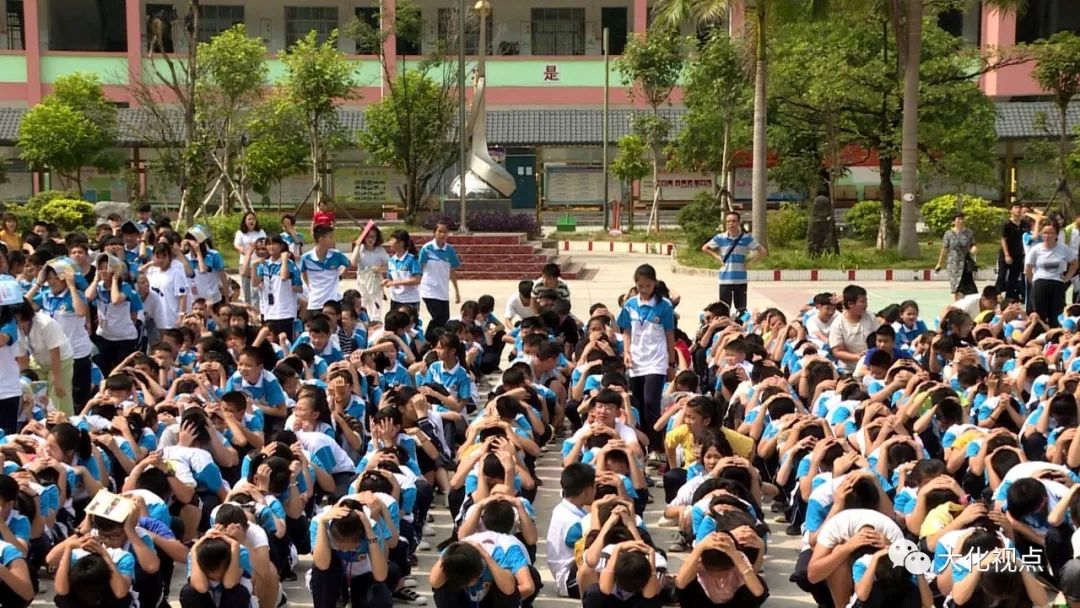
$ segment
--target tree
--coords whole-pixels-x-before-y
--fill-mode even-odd
[[[18,144],[21,158],[36,170],[49,170],[66,182],[65,187],[73,183],[82,195],[82,169],[88,165],[114,171],[118,164],[116,156],[108,152],[115,141],[117,128],[116,110],[105,99],[101,84],[94,75],[77,73],[57,79],[53,93],[25,114],[20,123]]]
[[[901,186],[902,195],[900,232],[898,246],[901,255],[910,258],[917,257],[919,248],[916,227],[919,212],[917,167],[920,151],[919,137],[920,89],[920,71],[925,0],[889,0],[883,3],[886,14],[891,21],[896,38],[899,60],[899,71],[904,80],[901,155],[903,170]],[[1027,0],[982,0],[981,6],[1002,12],[1011,12],[1023,7]]]
[[[385,94],[380,101],[369,106],[365,112],[364,130],[358,132],[358,140],[376,162],[393,168],[404,177],[404,185],[398,191],[408,221],[414,221],[432,185],[457,160],[458,148],[453,142],[457,140],[457,90],[453,73],[454,66],[443,51],[447,46],[437,45],[435,50],[427,55],[416,69],[408,70],[404,61],[399,61],[396,55],[386,55],[383,44],[390,34],[411,39],[419,39],[422,27],[419,10],[412,2],[404,1],[396,5],[393,24],[384,22],[378,31],[358,19],[346,30],[365,48],[373,49],[379,56],[382,67]]]
[[[819,191],[832,190],[851,165],[865,162],[876,152],[882,208],[878,245],[881,249],[895,243],[893,169],[902,134],[902,78],[895,69],[888,22],[873,14],[856,15],[839,13],[825,20],[779,28],[774,37],[774,71],[777,76],[770,103],[775,109],[770,134],[780,160],[773,174],[784,187],[795,187],[809,197]],[[922,105],[919,109],[924,135],[920,158],[926,176],[941,175],[959,183],[984,183],[993,180],[994,107],[973,81],[971,67],[977,65],[976,74],[993,68],[986,58],[966,57],[962,41],[931,25],[922,39]]]
[[[1035,63],[1033,76],[1043,90],[1052,93],[1054,103],[1058,111],[1058,147],[1056,156],[1058,177],[1057,195],[1063,197],[1062,211],[1065,217],[1073,218],[1077,211],[1068,183],[1071,172],[1068,160],[1069,152],[1070,135],[1067,123],[1067,113],[1071,100],[1080,93],[1080,36],[1068,31],[1055,33],[1048,41],[1042,41],[1032,47]]]
[[[633,131],[646,142],[651,152],[654,192],[649,230],[659,231],[659,202],[662,195],[659,183],[659,170],[662,159],[662,148],[671,128],[670,121],[660,116],[659,107],[668,102],[672,91],[677,84],[683,66],[686,43],[674,27],[653,24],[644,37],[633,37],[628,40],[622,56],[616,60],[616,66],[629,90],[631,96],[641,95],[652,110],[650,115],[636,117],[633,123]]]
[[[404,184],[399,196],[404,203],[406,220],[410,222],[414,220],[432,181],[437,179],[452,163],[457,151],[452,136],[457,107],[452,98],[445,94],[445,88],[423,72],[413,70],[398,76],[392,86],[392,94],[369,106],[365,112],[365,129],[359,133],[359,141],[377,163],[392,167],[404,176]]]
[[[344,138],[343,129],[338,119],[336,108],[340,101],[356,98],[353,90],[357,85],[353,73],[353,66],[337,48],[338,31],[334,29],[324,42],[319,43],[317,33],[313,30],[280,55],[287,74],[278,84],[299,111],[302,118],[302,126],[308,142],[312,176],[312,188],[304,202],[313,194],[317,203],[322,199],[320,173],[327,151],[340,144]]]
[[[271,186],[302,170],[308,155],[308,144],[303,132],[295,127],[302,122],[302,117],[289,98],[276,92],[264,99],[252,108],[247,117],[245,128],[250,142],[246,148],[242,164],[245,181],[250,184],[256,192],[265,197],[269,196]]]
[[[266,81],[268,70],[265,60],[266,48],[261,38],[249,37],[243,24],[239,24],[222,32],[207,42],[199,44],[199,54],[202,60],[203,70],[198,89],[202,110],[202,117],[210,127],[210,132],[219,135],[211,156],[218,167],[227,193],[219,210],[223,214],[232,210],[230,202],[234,199],[246,210],[250,209],[246,195],[243,174],[239,180],[234,179],[234,152],[241,139],[235,132],[235,125],[243,120],[243,112],[257,100]],[[221,150],[220,157],[215,150]]]
[[[628,185],[629,229],[633,231],[634,223],[634,214],[633,193],[634,185],[650,173],[650,163],[646,158],[648,146],[643,138],[635,134],[624,135],[617,143],[618,152],[609,167],[609,173]]]
[[[714,30],[684,70],[683,103],[686,108],[682,128],[670,147],[670,154],[678,165],[689,169],[709,171],[717,174],[717,195],[723,205],[729,205],[730,192],[729,179],[734,166],[734,151],[748,147],[750,143],[750,131],[747,127],[751,111],[751,80],[739,49],[726,33]]]

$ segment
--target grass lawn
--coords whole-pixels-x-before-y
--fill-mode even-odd
[[[936,264],[940,248],[940,239],[921,240],[919,257],[912,259],[905,259],[895,250],[878,251],[872,243],[852,239],[840,239],[840,255],[829,255],[813,258],[806,253],[805,242],[801,241],[785,247],[770,247],[768,256],[761,262],[751,265],[750,269],[791,269],[798,270],[821,269],[918,269],[933,268]],[[719,262],[697,249],[682,247],[677,250],[678,262],[688,266],[706,268],[719,268]],[[978,243],[980,266],[986,266],[994,261],[999,242]]]
[[[681,243],[685,238],[685,232],[679,229],[663,229],[650,235],[644,230],[628,231],[618,235],[610,235],[607,231],[599,230],[591,230],[568,232],[550,231],[544,239],[560,241],[592,241],[605,242],[612,241],[616,242],[655,243]]]

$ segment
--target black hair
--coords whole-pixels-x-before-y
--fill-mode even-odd
[[[93,553],[89,553],[70,565],[68,577],[69,591],[69,596],[79,598],[81,605],[90,606],[97,606],[103,604],[114,597],[109,584],[111,573],[110,566],[103,557]]]
[[[615,582],[622,591],[629,593],[636,593],[645,588],[654,573],[646,555],[637,551],[621,551],[616,560],[614,567]]]
[[[515,521],[515,507],[508,502],[500,500],[496,500],[491,502],[484,506],[481,515],[481,520],[487,530],[494,532],[511,535]]]
[[[879,504],[881,495],[876,485],[872,479],[866,477],[862,477],[855,482],[846,497],[844,503],[846,509],[860,508],[865,509],[875,509]]]
[[[563,469],[560,477],[560,481],[563,497],[570,498],[579,496],[594,486],[596,477],[594,468],[586,464],[578,463],[573,463]]]
[[[231,560],[231,548],[228,542],[219,538],[209,538],[199,543],[195,550],[195,561],[204,573],[208,573],[217,572],[227,567]]]
[[[854,305],[860,297],[867,297],[867,292],[862,286],[852,284],[845,287],[842,293],[842,298],[845,308]]]
[[[442,565],[442,570],[446,579],[445,587],[452,590],[464,589],[479,577],[484,571],[484,561],[477,548],[466,542],[452,542],[445,550],[440,558]]]
[[[88,459],[92,456],[93,452],[90,434],[85,430],[79,429],[70,423],[64,422],[54,426],[51,430],[57,444],[63,452],[74,452],[82,459]]]
[[[1046,503],[1047,492],[1041,481],[1033,478],[1025,477],[1013,481],[1007,492],[1007,499],[1008,511],[1011,516],[1018,519],[1034,513]]]

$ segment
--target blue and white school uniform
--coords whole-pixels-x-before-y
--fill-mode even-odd
[[[630,350],[633,361],[633,366],[628,375],[634,377],[649,375],[666,375],[669,365],[667,333],[674,331],[674,307],[668,299],[654,296],[649,302],[643,302],[636,296],[626,301],[617,318],[617,325],[622,330],[629,330],[631,334]]]
[[[349,268],[350,264],[348,257],[337,249],[329,249],[323,259],[318,258],[317,250],[313,249],[301,256],[300,270],[307,277],[308,295],[308,310],[320,310],[326,302],[332,300],[339,301],[341,297],[339,290],[340,276],[343,269]]]
[[[261,297],[265,302],[261,309],[263,319],[276,321],[293,319],[297,317],[298,307],[298,293],[295,288],[302,286],[301,272],[295,263],[290,260],[286,262],[288,266],[288,279],[281,279],[282,263],[277,259],[258,264],[256,271],[263,281],[260,288]]]
[[[286,403],[285,394],[278,381],[273,374],[263,369],[259,379],[253,385],[242,377],[239,371],[234,373],[227,383],[225,392],[236,391],[241,391],[254,401],[264,403],[271,407],[277,407]]]
[[[452,271],[461,266],[461,261],[452,245],[447,243],[441,248],[432,240],[424,244],[419,253],[419,265],[422,271],[422,275],[419,291],[421,298],[439,300],[448,302],[450,298],[449,293],[450,280]]]
[[[421,384],[435,384],[446,388],[449,393],[461,402],[471,401],[471,381],[466,370],[460,365],[456,363],[452,369],[446,369],[442,361],[435,361],[428,369]],[[434,408],[438,411],[447,411],[446,407],[441,404],[436,404]]]
[[[73,359],[83,359],[90,356],[92,349],[92,345],[86,326],[86,318],[75,313],[74,298],[81,298],[85,303],[85,295],[80,292],[73,292],[66,288],[58,294],[54,294],[46,287],[37,293],[34,302],[40,309],[60,324],[71,345]]]
[[[220,253],[213,249],[208,249],[203,256],[204,264],[207,268],[206,272],[201,271],[197,256],[189,253],[186,257],[195,274],[192,284],[196,298],[204,298],[209,306],[222,300],[221,287],[221,273],[225,271],[224,260]]]
[[[181,446],[170,446],[162,449],[162,459],[172,465],[175,476],[184,484],[195,488],[197,492],[216,493],[224,484],[219,467],[214,461],[212,455],[207,451],[200,448]]]
[[[416,256],[407,252],[400,256],[394,255],[389,257],[387,276],[391,281],[406,280],[422,274],[421,266]],[[418,305],[421,299],[420,292],[417,285],[396,285],[389,288],[389,298],[394,302]]]

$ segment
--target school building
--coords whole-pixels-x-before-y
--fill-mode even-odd
[[[608,27],[611,54],[620,54],[628,37],[646,32],[653,0],[491,0],[492,13],[487,22],[488,138],[493,157],[502,161],[518,183],[512,202],[515,209],[589,205],[620,197],[622,186],[612,179],[605,195],[602,172],[602,109],[605,87],[602,30]],[[5,16],[0,22],[0,147],[0,156],[10,159],[7,184],[0,185],[0,200],[25,199],[37,185],[13,147],[22,113],[44,97],[58,77],[78,71],[97,73],[108,95],[122,107],[120,144],[132,169],[121,175],[90,175],[88,196],[101,200],[124,200],[140,188],[154,201],[176,201],[176,192],[145,169],[155,153],[146,138],[146,118],[126,85],[148,69],[149,31],[160,27],[163,50],[182,53],[186,40],[188,1],[104,0],[4,0]],[[200,3],[197,40],[206,40],[239,22],[267,43],[271,80],[284,73],[277,53],[313,29],[322,37],[358,18],[378,26],[381,14],[393,14],[396,0],[204,0]],[[1031,64],[1014,66],[981,77],[981,87],[997,103],[1002,185],[1015,165],[1022,183],[1052,180],[1051,168],[1023,162],[1024,141],[1046,135],[1036,119],[1046,112],[1049,130],[1056,133],[1056,112],[1031,77]],[[972,1],[968,9],[941,16],[941,25],[975,45],[1000,48],[1044,38],[1060,30],[1080,31],[1080,14],[1072,0],[1030,0],[1023,15],[999,14]],[[359,149],[337,152],[328,170],[327,187],[337,199],[375,207],[396,197],[397,176],[383,168],[371,166]],[[414,0],[424,24],[417,39],[387,38],[386,50],[411,63],[452,33],[458,2],[454,0]],[[342,35],[337,44],[355,66],[361,97],[341,110],[343,122],[354,129],[363,126],[362,106],[382,97],[381,69],[372,49]],[[628,131],[634,107],[613,67],[610,71],[611,143]],[[696,191],[713,186],[712,175],[662,173],[665,201],[688,200]],[[846,198],[870,197],[877,181],[874,167],[856,167],[842,190]],[[300,175],[285,181],[271,199],[295,203],[309,191],[309,177]],[[736,6],[726,27],[742,33],[754,0]],[[750,199],[750,167],[735,171],[735,196]],[[480,28],[470,21],[465,43],[468,54],[477,52]],[[664,111],[679,125],[678,90],[674,106]],[[789,195],[773,187],[769,198],[780,201]],[[1078,103],[1069,122],[1080,126],[1080,107]],[[651,199],[651,182],[643,185],[642,198]],[[928,196],[951,187],[931,185]],[[998,199],[1000,187],[981,192]]]

